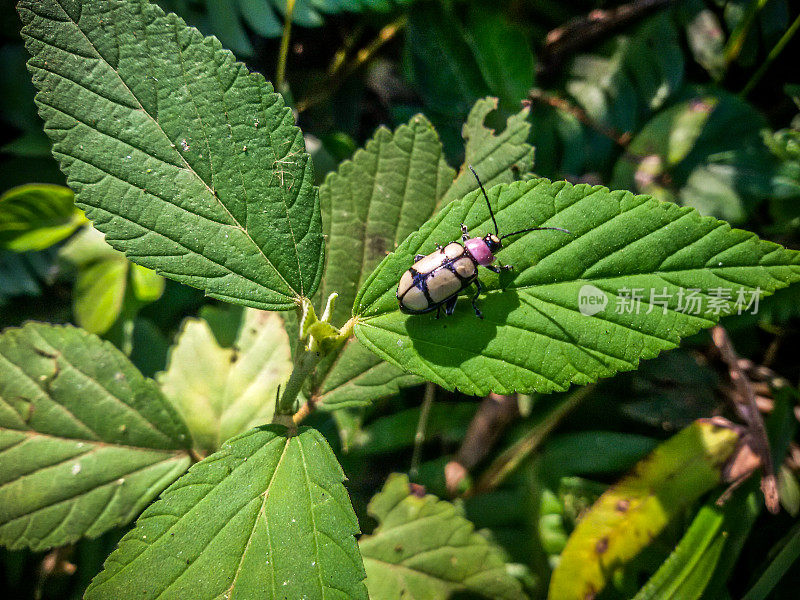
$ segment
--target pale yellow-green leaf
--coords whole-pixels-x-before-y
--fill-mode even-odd
[[[207,321],[196,318],[187,319],[170,354],[167,370],[158,376],[163,391],[183,417],[192,433],[196,448],[203,452],[211,452],[217,449],[224,440],[255,426],[269,423],[273,416],[277,387],[285,381],[292,369],[287,337],[280,318],[276,314],[247,308],[236,339],[232,347],[223,347],[217,341]]]

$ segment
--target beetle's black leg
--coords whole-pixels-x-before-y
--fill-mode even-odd
[[[441,305],[440,305],[436,307],[438,308],[437,309],[435,318],[438,319],[440,318]]]
[[[492,271],[499,274],[503,271],[508,271],[513,269],[513,265],[486,265],[486,269],[487,268]]]
[[[416,254],[414,258],[414,261],[417,262],[423,258],[424,258],[425,255],[420,254]]]
[[[465,224],[462,223],[461,225],[462,237],[462,241],[466,241],[471,238],[469,238],[469,234],[468,229]]]
[[[456,294],[444,304],[445,310],[445,316],[451,316],[454,312],[458,298]]]
[[[471,300],[473,308],[477,316],[482,319],[484,318],[481,311],[478,307],[477,302],[478,296],[483,292],[483,287],[479,279],[475,279],[474,281],[476,288],[476,292]]]
[[[436,246],[436,247],[439,252],[443,252],[444,249],[442,245],[437,243]]]

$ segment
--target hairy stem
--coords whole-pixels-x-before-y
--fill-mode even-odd
[[[314,370],[322,357],[322,353],[318,351],[311,351],[299,348],[294,360],[294,367],[289,379],[284,387],[283,392],[278,400],[275,415],[277,420],[285,415],[293,415],[295,403],[305,381]]]

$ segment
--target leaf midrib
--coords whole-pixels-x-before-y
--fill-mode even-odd
[[[0,426],[0,434],[7,432],[18,433],[27,436],[16,444],[0,449],[0,454],[26,441],[32,437],[42,437],[70,444],[79,443],[87,444],[98,447],[103,447],[118,448],[127,450],[149,452],[155,452],[171,454],[186,454],[188,457],[188,450],[184,448],[175,448],[171,449],[131,445],[123,442],[111,442],[81,438],[72,438],[36,431],[31,429],[23,430]]]
[[[662,269],[645,273],[629,273],[622,275],[597,276],[557,281],[541,284],[513,286],[513,283],[503,289],[522,290],[531,288],[585,281],[590,282],[640,275],[657,276],[663,273],[683,273],[700,270],[710,270],[717,271],[738,268],[763,268],[800,265],[756,265],[712,267],[707,266],[684,269]],[[542,256],[540,261],[579,242],[585,236],[595,232],[624,214],[644,207],[649,203],[645,201],[634,205],[615,213],[605,220],[579,235],[574,237],[565,244]],[[684,218],[693,216],[705,220],[702,216],[692,211],[687,211],[649,231],[634,242],[639,243],[646,238],[667,227],[673,226]],[[586,202],[592,195],[602,192],[604,188],[593,191],[575,202],[558,210],[539,226],[545,225],[562,212],[578,203]],[[718,229],[728,224],[719,221],[715,227],[703,232],[687,246],[682,247],[677,251],[684,251],[686,247],[696,244]],[[606,253],[591,265],[584,269],[583,275],[600,262],[627,248],[623,247]],[[382,300],[391,290],[387,290],[368,305],[360,308],[359,314],[365,315],[369,309]],[[750,234],[732,245],[720,250],[715,256],[732,248],[753,239],[755,234]],[[531,186],[520,199],[543,185],[552,186],[552,182],[538,180],[536,185]],[[434,227],[418,245],[418,249],[427,243],[436,230]],[[491,222],[488,218],[475,225],[473,229],[482,228]],[[387,310],[383,312],[365,316],[366,319],[372,318],[396,311]],[[514,203],[510,204],[496,211],[496,217],[512,207]],[[537,266],[532,265],[519,273],[520,278],[527,271]],[[554,202],[562,190],[558,190],[553,197]],[[663,259],[662,264],[674,255],[673,253]],[[521,240],[513,240],[507,244],[506,249],[513,243]],[[488,290],[486,294],[498,291],[503,290]]]
[[[235,227],[242,231],[245,237],[257,250],[260,255],[270,266],[283,282],[290,290],[295,291],[293,286],[288,282],[282,274],[264,253],[262,248],[256,243],[249,233],[233,215],[204,179],[195,171],[182,154],[176,152],[187,171],[191,173],[195,178],[203,184],[210,195],[228,215]],[[97,48],[85,32],[64,7],[61,0],[56,0],[62,10],[67,17],[94,51],[99,59],[102,60],[117,77],[126,90],[139,106],[139,110],[144,114],[152,121],[168,143],[172,143],[169,137],[160,125],[155,117],[146,110],[139,99],[118,72]],[[208,148],[208,140],[204,133],[204,142]],[[35,13],[41,18],[51,19]],[[300,295],[302,295],[302,278]],[[180,46],[176,39],[176,45]],[[74,52],[62,50],[69,53]],[[146,41],[149,36],[145,36]],[[297,254],[295,245],[295,254]],[[299,254],[297,258],[299,263]],[[112,102],[108,98],[107,101]]]
[[[267,486],[266,490],[261,494],[263,498],[261,506],[252,527],[251,533],[247,541],[232,581],[227,591],[228,597],[232,596],[248,550],[252,541],[257,526],[258,520],[263,517],[265,522],[267,537],[267,543],[270,549],[268,555],[272,555],[271,535],[269,529],[269,521],[266,517],[266,506],[271,488],[290,445],[292,438],[287,436],[284,447]],[[271,575],[273,597],[277,597],[275,573],[275,560],[269,560]]]
[[[697,267],[678,269],[672,269],[638,273],[629,273],[618,275],[597,276],[585,279],[572,279],[518,286],[510,285],[506,288],[489,290],[483,293],[485,297],[510,290],[519,291],[547,288],[552,286],[569,284],[588,283],[621,279],[637,276],[646,276],[659,277],[663,274],[684,274],[699,271],[710,271],[713,275],[721,277],[718,272],[725,272],[737,269],[763,269],[771,276],[768,270],[774,268],[794,268],[800,270],[800,264],[785,263],[765,265],[758,264],[748,265],[735,265],[719,267]],[[369,308],[381,301],[391,290],[387,290],[373,302],[361,311],[360,323],[365,324],[370,320],[388,314],[394,314],[400,310],[386,310],[372,314],[365,314]],[[772,276],[779,284],[778,288],[786,287],[787,283]],[[737,283],[732,280],[726,280]]]
[[[101,489],[115,483],[121,478],[131,477],[130,476],[157,466],[163,464],[176,461],[182,457],[175,455],[173,456],[167,456],[162,459],[147,464],[130,471],[123,473],[115,473],[111,479],[98,483],[92,483],[91,486],[80,490],[72,496],[50,503],[17,516],[4,522],[3,526],[21,519],[32,516],[44,510],[69,502],[73,502],[90,493],[96,490]],[[84,453],[78,456],[74,457],[61,462],[66,462],[80,458],[89,453]],[[38,469],[25,474],[21,478],[27,477],[42,469]],[[48,465],[46,468],[58,465]],[[7,484],[12,483],[17,480],[13,480]],[[188,459],[188,453],[184,453]]]

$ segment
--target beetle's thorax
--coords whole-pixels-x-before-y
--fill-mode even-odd
[[[474,259],[481,265],[485,266],[491,264],[495,259],[489,246],[483,238],[476,237],[469,239],[465,242],[465,246]]]

